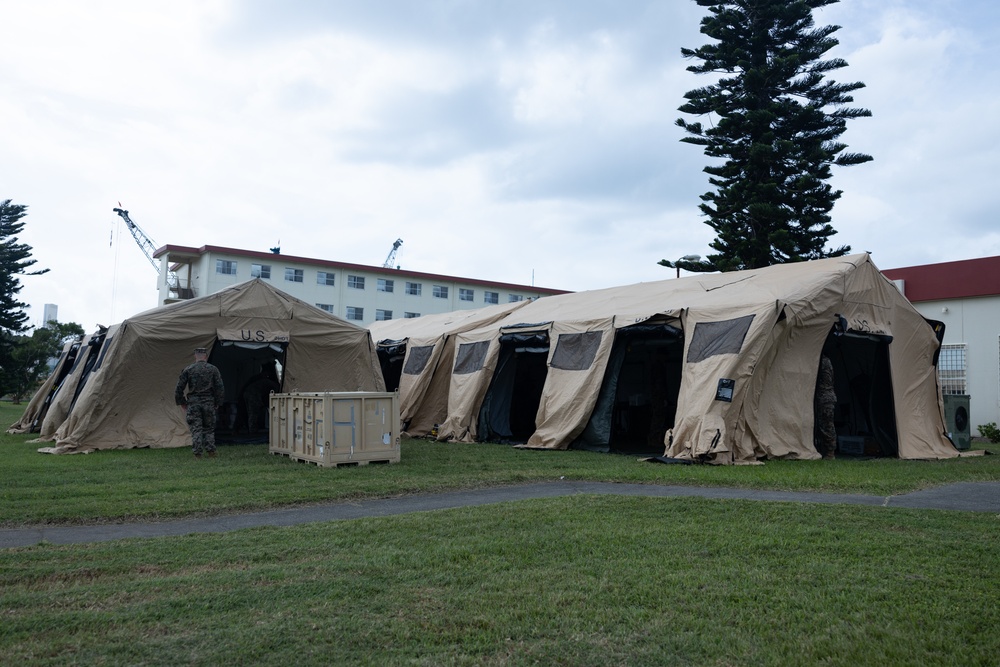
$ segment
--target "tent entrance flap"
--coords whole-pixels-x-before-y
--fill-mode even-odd
[[[58,374],[54,381],[37,414],[30,426],[29,432],[35,433],[39,432],[41,425],[56,394],[62,386],[63,383],[74,367],[81,346],[81,342],[75,342],[67,351],[65,359],[58,370]]]
[[[393,392],[399,389],[403,369],[403,365],[407,350],[407,339],[390,341],[386,340],[378,342],[376,350],[387,392]]]
[[[838,455],[898,456],[898,436],[895,415],[895,405],[890,368],[889,349],[892,340],[891,336],[849,332],[845,333],[831,332],[822,350],[831,360],[834,370],[834,384],[837,400],[835,411],[835,425],[838,437]]]
[[[221,443],[266,442],[268,438],[268,395],[271,391],[280,392],[286,360],[287,342],[249,342],[229,340],[218,340],[210,352],[209,362],[219,368],[225,387],[225,399],[217,417],[216,440]]]
[[[683,365],[684,338],[681,329],[665,324],[644,324],[618,329],[595,407],[585,429],[571,446],[577,449],[630,454],[663,453],[665,432],[674,426]]]
[[[76,363],[80,363],[82,358],[85,365],[81,376],[76,388],[70,408],[72,410],[87,382],[91,373],[98,368],[103,360],[103,355],[106,350],[106,345],[110,342],[107,338],[107,329],[102,329],[99,334],[92,336],[88,343],[88,349],[85,353],[86,357],[81,357],[82,349],[77,355],[77,359]]]
[[[547,373],[547,361],[549,349],[548,332],[539,332],[503,334],[500,338],[500,349],[496,368],[479,412],[478,439],[484,441],[517,444],[525,444],[536,429],[536,418]]]

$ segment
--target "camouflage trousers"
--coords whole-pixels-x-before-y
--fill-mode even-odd
[[[837,445],[837,436],[834,423],[835,407],[835,403],[819,403],[817,410],[817,426],[818,434],[816,446],[817,451],[825,458],[834,458]]]
[[[217,415],[217,411],[213,400],[206,400],[192,399],[187,403],[186,420],[192,435],[192,447],[195,454],[215,452],[215,430]]]
[[[247,425],[250,432],[263,428],[266,424],[265,416],[267,412],[267,407],[264,402],[257,397],[248,398],[245,402],[247,413]]]

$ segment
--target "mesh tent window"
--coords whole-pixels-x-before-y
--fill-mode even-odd
[[[576,371],[589,369],[593,363],[601,343],[603,332],[602,331],[568,334],[559,334],[556,347],[551,362],[551,367],[563,370]]]
[[[489,347],[489,341],[480,341],[480,342],[460,344],[453,373],[458,375],[475,373],[483,368]]]
[[[430,358],[435,345],[429,345],[427,346],[419,346],[410,348],[408,357],[402,372],[408,375],[418,375],[423,372]]]
[[[706,322],[698,322],[695,326],[687,356],[687,363],[697,363],[713,356],[725,354],[735,354],[739,352],[755,315],[749,315],[729,320]]]

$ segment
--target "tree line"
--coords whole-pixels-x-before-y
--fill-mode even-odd
[[[42,327],[32,328],[28,323],[29,318],[25,310],[28,305],[17,298],[22,288],[21,276],[34,276],[46,273],[49,269],[34,269],[37,260],[31,258],[32,247],[20,242],[18,238],[25,224],[22,220],[27,214],[27,206],[15,204],[8,198],[0,203],[0,397],[9,396],[16,403],[33,393],[41,380],[49,371],[49,361],[60,354],[65,343],[84,334],[83,328],[75,323],[46,322]]]

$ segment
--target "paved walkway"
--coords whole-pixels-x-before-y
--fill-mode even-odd
[[[699,497],[704,498],[861,505],[883,507],[1000,513],[1000,482],[958,483],[897,496],[769,491],[723,488],[566,481],[407,496],[384,499],[344,502],[243,514],[226,515],[148,523],[132,523],[74,526],[43,526],[0,530],[0,548],[28,546],[44,541],[57,544],[66,544],[204,533],[216,533],[261,526],[288,526],[306,523],[384,516],[490,504],[536,498],[548,498],[579,494],[663,497]]]

